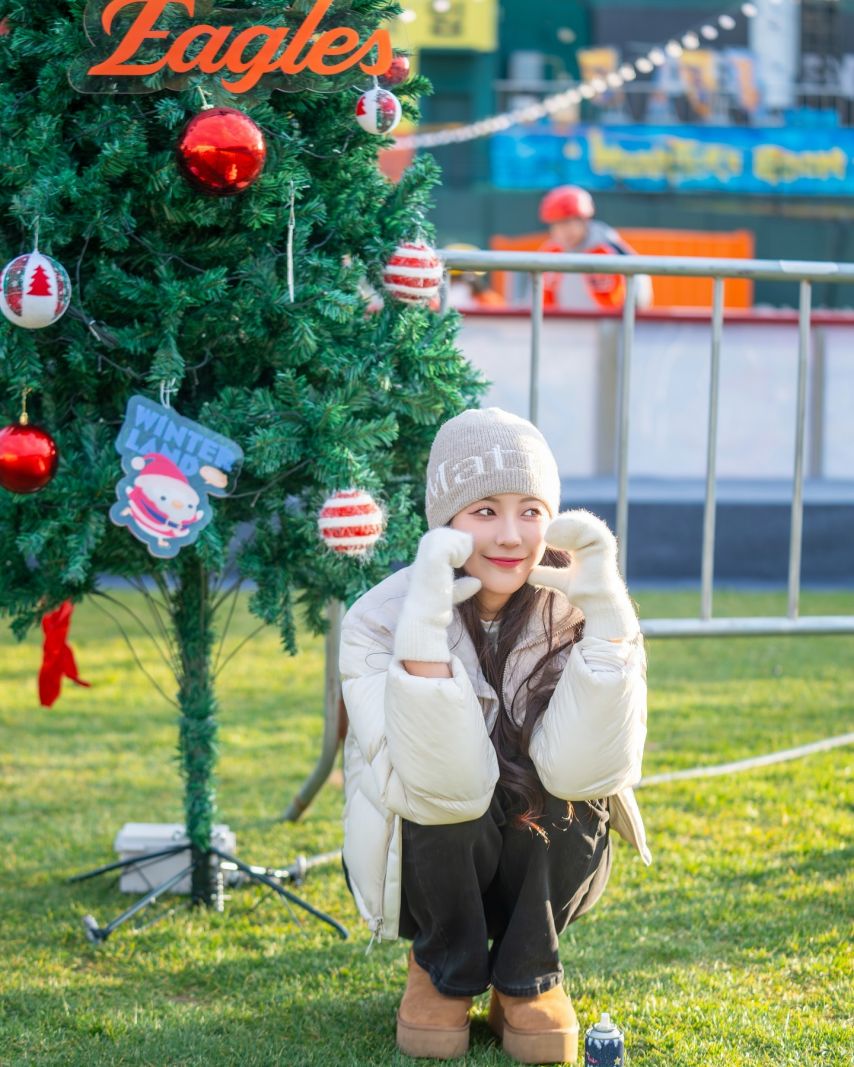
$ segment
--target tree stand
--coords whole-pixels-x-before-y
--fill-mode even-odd
[[[120,925],[173,888],[189,874],[191,879],[191,904],[223,910],[225,875],[229,875],[229,885],[257,882],[273,890],[289,905],[293,904],[333,927],[343,939],[349,936],[345,927],[283,887],[280,882],[301,883],[309,869],[340,858],[340,852],[327,853],[310,860],[300,857],[291,867],[271,868],[247,864],[212,844],[215,809],[212,779],[217,750],[217,709],[211,667],[213,605],[210,593],[210,576],[202,564],[190,554],[176,559],[174,588],[162,590],[168,599],[177,654],[178,705],[180,712],[179,748],[185,788],[184,807],[188,845],[183,842],[110,863],[70,879],[78,882],[121,868],[141,867],[163,857],[187,854],[188,863],[182,870],[152,888],[113,921],[101,927],[90,914],[83,919],[87,938],[93,942],[103,942]]]
[[[210,904],[217,911],[224,911],[224,887],[254,882],[265,885],[283,898],[288,905],[295,904],[314,917],[333,927],[342,939],[347,939],[349,935],[345,927],[334,919],[283,887],[281,881],[301,885],[310,869],[339,860],[341,852],[332,852],[309,858],[299,856],[292,866],[281,868],[268,868],[247,864],[214,846],[206,854],[189,845],[175,845],[111,863],[73,877],[68,881],[79,882],[120,869],[139,868],[166,856],[175,856],[186,853],[191,861],[188,865],[143,895],[129,908],[104,926],[100,926],[94,916],[88,915],[82,919],[87,939],[96,944],[106,941],[113,931],[161,896],[173,890],[188,874],[192,876],[201,865],[214,877],[214,896]],[[137,929],[142,929],[175,913],[173,907]],[[205,899],[199,900],[192,894],[190,904],[210,903]],[[298,915],[289,906],[293,919],[301,925]]]

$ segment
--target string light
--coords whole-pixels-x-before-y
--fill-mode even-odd
[[[653,48],[646,55],[621,65],[617,71],[593,78],[561,93],[551,95],[541,102],[512,110],[471,124],[437,130],[432,132],[401,137],[394,143],[396,149],[412,149],[434,147],[471,140],[510,128],[521,123],[530,123],[568,107],[576,106],[583,100],[588,100],[636,79],[638,74],[647,75],[666,63],[668,57],[677,58],[686,50],[694,50],[701,46],[701,40],[714,41],[720,36],[720,30],[729,31],[736,27],[736,19],[726,13],[716,17],[717,26],[707,22],[696,31],[691,30],[659,47]],[[758,15],[758,5],[749,2],[740,4],[739,9],[744,18],[752,18]],[[432,0],[433,11],[442,12],[452,9],[451,0]],[[397,18],[406,23],[416,20],[416,11],[405,8]],[[769,0],[777,6],[782,0]]]

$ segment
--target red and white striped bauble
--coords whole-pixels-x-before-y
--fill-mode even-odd
[[[398,246],[383,271],[383,286],[395,299],[406,303],[427,304],[438,295],[443,275],[443,267],[441,259],[433,248],[422,242],[405,242]]]
[[[385,524],[385,517],[381,508],[369,493],[358,489],[349,489],[333,493],[325,502],[318,516],[318,530],[327,547],[337,553],[350,556],[363,556],[368,554],[382,535]]]
[[[39,329],[50,325],[59,319],[68,308],[71,295],[71,284],[65,268],[54,259],[41,253],[36,249],[31,253],[18,256],[7,264],[0,276],[0,309],[7,319],[17,325],[29,329]]]
[[[372,134],[387,134],[394,130],[401,120],[402,112],[400,103],[396,96],[386,89],[377,87],[367,91],[360,96],[355,109],[356,120],[363,129]]]

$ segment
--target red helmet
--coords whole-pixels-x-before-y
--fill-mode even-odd
[[[555,188],[545,195],[540,203],[539,210],[540,221],[548,224],[571,218],[591,219],[595,212],[594,202],[589,192],[579,186],[569,185],[564,185]]]

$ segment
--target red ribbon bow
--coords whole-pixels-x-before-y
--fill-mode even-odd
[[[63,675],[79,685],[89,687],[91,684],[80,679],[72,650],[67,641],[73,610],[72,602],[67,600],[55,610],[44,615],[41,622],[44,636],[42,665],[39,674],[39,696],[41,705],[51,707],[60,695]]]

